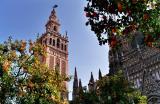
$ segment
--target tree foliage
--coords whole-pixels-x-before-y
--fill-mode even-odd
[[[145,96],[141,96],[140,92],[134,88],[132,86],[124,77],[121,71],[119,71],[119,72],[112,76],[105,76],[100,80],[98,80],[97,85],[97,95],[100,96],[100,99],[101,103],[99,104],[146,104],[146,98]]]
[[[108,75],[101,78],[100,80],[96,81],[96,87],[95,91],[91,92],[87,92],[89,91],[83,93],[83,97],[78,97],[80,98],[76,101],[80,101],[79,102],[75,104],[147,104],[147,100],[146,96],[142,96],[140,92],[136,89],[132,87],[132,86],[124,77],[121,71],[120,71],[114,75],[110,76],[108,76]]]
[[[128,35],[131,35],[134,31],[138,29],[140,31],[144,33],[145,37],[144,42],[145,40],[146,45],[151,46],[156,46],[156,47],[160,46],[159,41],[160,41],[159,36],[160,38],[160,1],[158,0],[87,0],[87,4],[84,10],[86,12],[86,16],[88,20],[85,25],[89,25],[91,26],[91,30],[95,32],[99,41],[100,45],[104,44],[108,42],[110,46],[110,47],[114,47],[120,45],[120,41],[116,39],[116,36],[128,37]]]
[[[65,75],[61,75],[59,71],[58,67],[55,69],[50,69],[44,64],[42,64],[41,57],[45,57],[45,52],[46,46],[43,46],[37,42],[33,42],[31,41],[27,42],[22,40],[20,41],[17,40],[13,41],[10,37],[4,44],[0,44],[0,100],[1,104],[9,104],[12,102],[20,104],[66,104],[67,102],[66,100],[61,97],[61,93],[66,91],[64,84],[68,79],[69,78]]]

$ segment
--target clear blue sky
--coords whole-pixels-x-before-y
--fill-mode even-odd
[[[90,28],[85,26],[86,19],[85,16],[83,9],[86,4],[85,0],[1,0],[0,3],[0,41],[1,43],[7,39],[10,35],[15,39],[24,39],[26,40],[31,39],[35,39],[38,33],[41,34],[45,32],[45,25],[47,21],[51,11],[54,4],[58,4],[58,8],[56,9],[57,15],[60,21],[61,25],[61,34],[64,34],[66,30],[68,31],[69,41],[69,74],[72,75],[74,74],[74,69],[76,65],[77,68],[78,76],[82,81],[82,85],[87,85],[90,77],[90,72],[92,71],[94,75],[94,78],[97,79],[98,73],[98,69],[100,68],[102,72],[103,76],[104,75],[109,72],[108,71],[108,47],[106,46],[99,46],[96,37],[93,32],[90,31]],[[69,85],[69,91],[72,91],[72,84],[73,80],[72,80]]]

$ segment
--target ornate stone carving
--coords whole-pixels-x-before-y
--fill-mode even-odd
[[[159,104],[160,102],[160,80],[157,80],[152,74],[152,72],[150,72],[146,73],[148,72],[144,73],[144,78],[143,76],[144,81],[143,79],[142,93],[147,96],[148,100],[148,104]]]

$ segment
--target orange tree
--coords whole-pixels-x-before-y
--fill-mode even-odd
[[[9,103],[13,102],[21,104],[65,104],[68,102],[61,98],[61,92],[66,92],[65,86],[64,85],[64,81],[68,80],[68,77],[60,74],[58,68],[54,69],[50,69],[42,63],[40,56],[41,57],[45,57],[45,47],[40,44],[36,42],[29,41],[28,44],[29,44],[28,46],[26,41],[17,41],[19,40],[13,41],[10,37],[9,40],[3,44],[0,44],[0,103],[2,104]]]
[[[112,47],[118,46],[121,44],[120,43],[116,38],[117,35],[126,37],[136,30],[140,31],[144,33],[145,37],[144,42],[145,40],[146,45],[151,46],[160,47],[159,41],[160,41],[159,36],[160,38],[160,1],[158,0],[86,0],[87,4],[84,10],[86,12],[86,16],[88,20],[85,25],[89,25],[91,26],[91,30],[94,31],[99,41],[100,45],[104,44],[108,42],[111,48]]]

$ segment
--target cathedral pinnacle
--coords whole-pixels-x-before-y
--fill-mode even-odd
[[[75,68],[75,72],[74,77],[73,88],[78,88],[78,80],[76,66]]]
[[[88,88],[89,88],[89,92],[93,92],[95,88],[95,84],[92,72],[91,73],[91,77],[89,81]]]
[[[77,71],[75,66],[75,72],[74,79],[78,79],[77,75]]]
[[[80,78],[79,81],[79,88],[82,88],[82,83]]]
[[[94,82],[94,78],[92,72],[91,73],[91,77],[89,83],[89,84],[93,84]]]
[[[75,100],[79,95],[78,96],[79,91],[78,80],[76,66],[75,68],[74,79],[73,84],[73,88],[72,99]]]
[[[100,68],[99,71],[99,80],[102,79],[102,74]]]
[[[82,92],[83,94],[83,89],[81,79],[79,79],[79,94],[81,97]]]

